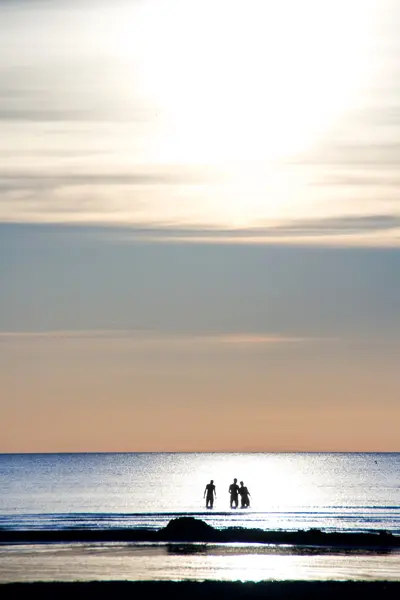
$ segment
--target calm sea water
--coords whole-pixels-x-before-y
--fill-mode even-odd
[[[0,526],[8,528],[60,528],[72,525],[91,528],[134,527],[158,528],[167,524],[171,518],[186,514],[197,516],[217,527],[237,526],[270,529],[300,529],[316,527],[329,531],[334,530],[364,531],[382,529],[400,533],[400,454],[331,454],[327,453],[265,454],[203,454],[149,453],[145,454],[50,454],[0,455]],[[251,492],[251,507],[246,510],[230,510],[228,488],[234,477],[245,482]],[[215,480],[217,495],[213,510],[206,510],[202,492],[211,478]]]
[[[400,454],[92,454],[0,455],[0,527],[13,529],[85,527],[89,528],[138,527],[158,528],[167,524],[170,519],[182,515],[196,516],[217,527],[237,526],[270,529],[302,529],[318,527],[324,530],[363,531],[383,529],[400,534]],[[205,580],[328,580],[400,580],[400,551],[373,552],[366,550],[313,549],[255,544],[191,544],[186,548],[172,544],[86,543],[62,544],[0,544],[0,582],[43,580]],[[230,509],[228,488],[234,476],[244,481],[251,493],[251,506],[248,510]],[[213,510],[205,510],[203,495],[204,487],[212,477],[217,486],[217,499]]]

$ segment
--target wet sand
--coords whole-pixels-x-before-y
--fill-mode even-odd
[[[294,531],[269,531],[231,528],[224,530],[218,530],[197,519],[187,517],[173,520],[164,528],[158,531],[125,529],[121,530],[75,530],[22,531],[0,530],[0,541],[5,549],[8,543],[15,554],[9,557],[14,568],[21,557],[17,557],[18,548],[32,543],[33,559],[28,557],[30,564],[36,556],[35,546],[45,548],[48,544],[57,549],[59,564],[51,579],[43,576],[43,565],[49,566],[49,558],[42,560],[34,571],[34,577],[22,579],[11,574],[0,587],[0,595],[2,599],[37,596],[42,600],[49,598],[121,598],[128,597],[145,598],[160,594],[164,598],[174,598],[207,599],[228,597],[233,600],[237,598],[267,598],[274,599],[295,598],[345,600],[349,598],[400,599],[400,571],[397,579],[397,571],[392,572],[391,577],[377,576],[367,565],[365,575],[355,580],[344,572],[321,573],[313,580],[291,581],[290,576],[303,579],[292,567],[285,577],[254,578],[257,583],[252,583],[248,572],[243,571],[243,581],[234,581],[240,578],[238,566],[243,566],[243,557],[239,556],[240,562],[235,561],[236,569],[230,567],[227,578],[215,573],[213,578],[206,569],[195,581],[179,576],[179,570],[171,571],[170,558],[180,553],[178,562],[199,548],[190,542],[216,543],[222,552],[233,543],[253,543],[267,549],[270,543],[285,549],[285,545],[293,545],[315,553],[319,556],[334,549],[335,555],[349,552],[381,556],[394,554],[396,558],[400,544],[400,537],[386,532],[366,533],[325,533],[318,530]],[[62,577],[67,571],[61,551],[63,546],[72,552],[74,544],[85,543],[111,542],[109,549],[102,548],[102,553],[109,552],[114,559],[119,550],[112,545],[116,542],[129,543],[128,570],[125,574],[111,565],[107,574],[106,563],[102,562],[101,577],[95,577],[87,571],[81,581],[74,570],[71,577]],[[155,551],[170,555],[168,576],[150,576],[148,571],[136,577],[133,568],[135,550],[149,554],[149,550],[140,545],[144,542],[154,543]],[[102,557],[92,548],[95,556]]]

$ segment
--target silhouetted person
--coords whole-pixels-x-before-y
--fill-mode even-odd
[[[238,504],[238,499],[239,487],[237,484],[237,479],[235,478],[233,482],[229,487],[230,499],[230,507],[237,508]]]
[[[209,508],[213,508],[214,498],[215,497],[216,499],[216,488],[214,484],[213,480],[210,480],[210,483],[206,485],[204,493],[203,498],[206,497],[206,507]]]
[[[240,482],[239,492],[241,499],[241,508],[246,508],[250,506],[250,498],[249,500],[250,493],[247,487],[243,485],[243,481]]]

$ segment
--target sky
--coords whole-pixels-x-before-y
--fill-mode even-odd
[[[400,4],[395,0],[166,0],[106,1],[98,0],[0,0],[0,452],[166,451],[399,451],[400,387],[400,176]]]

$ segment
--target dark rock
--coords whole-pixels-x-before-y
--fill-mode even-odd
[[[179,517],[181,518],[172,519],[165,528],[159,531],[159,538],[172,541],[213,541],[217,540],[219,536],[219,532],[203,521],[192,517]]]

